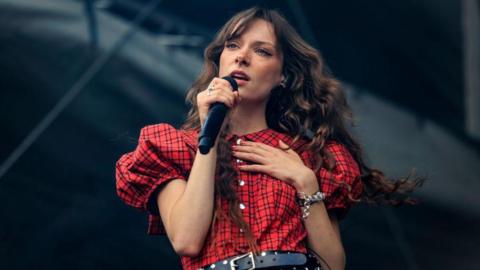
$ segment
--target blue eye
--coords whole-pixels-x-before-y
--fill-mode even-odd
[[[238,47],[237,44],[233,43],[228,43],[224,46],[227,48],[234,48]]]
[[[265,56],[272,56],[272,54],[268,51],[264,49],[260,48],[255,51],[260,55]]]

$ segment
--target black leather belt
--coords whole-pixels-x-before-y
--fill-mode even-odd
[[[300,270],[322,270],[316,259],[313,255],[295,252],[275,251],[263,251],[257,256],[251,252],[237,256],[228,258],[203,267],[199,270],[209,270],[213,269],[218,270],[241,270],[264,269],[282,269],[287,270],[296,268]],[[301,266],[303,268],[297,268]]]

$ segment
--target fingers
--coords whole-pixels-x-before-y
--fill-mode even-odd
[[[201,92],[197,96],[197,100],[201,103],[205,103],[205,105],[210,105],[214,103],[218,102],[222,103],[231,108],[237,105],[241,99],[238,91],[233,91],[233,90],[229,82],[223,79],[219,78],[214,78],[211,82],[208,88]]]
[[[252,145],[246,145],[245,141],[244,143],[243,141],[241,145],[233,145],[232,148],[235,152],[242,153],[251,153],[262,156],[267,156],[270,152],[264,149],[259,147],[255,147]]]
[[[233,155],[237,158],[250,161],[255,163],[266,164],[271,163],[275,158],[279,156],[278,152],[282,150],[260,143],[251,142],[247,141],[242,141],[240,145],[232,145]]]
[[[222,93],[227,95],[226,96],[231,100],[233,100],[233,105],[235,105],[239,103],[241,99],[240,95],[238,91],[234,91],[231,85],[227,80],[220,78],[214,78],[211,83],[215,85],[215,89],[216,89],[218,83],[220,91],[221,90],[223,90]]]
[[[279,140],[279,145],[282,150],[289,151],[293,151],[291,147],[281,140]]]
[[[279,151],[279,149],[262,143],[258,143],[249,141],[242,141],[240,146],[245,146],[250,147],[247,149],[252,149],[252,151],[261,151],[264,153],[274,153],[274,151]]]
[[[212,81],[211,83],[215,84],[215,87],[219,86],[230,90],[230,92],[233,92],[233,89],[231,85],[227,80],[220,78],[215,77]]]
[[[221,80],[217,78],[214,78],[211,82],[209,86],[205,91],[201,92],[201,94],[206,94],[202,92],[206,92],[207,96],[206,101],[209,105],[218,102],[222,103],[229,107],[233,107],[235,102],[235,98],[232,92],[231,87],[223,82],[225,80]]]
[[[235,98],[231,95],[226,94],[224,91],[222,91],[215,89],[215,90],[211,92],[211,93],[207,98],[207,102],[208,104],[212,104],[218,102],[222,103],[231,108],[235,105]]]
[[[285,143],[279,139],[279,148],[278,148],[261,143],[254,142],[248,141],[242,141],[240,145],[236,145],[232,146],[235,151],[241,152],[245,152],[254,153],[261,156],[266,160],[270,160],[276,157],[281,157],[286,153],[288,157],[292,160],[301,160],[301,157],[289,146]]]
[[[271,174],[271,171],[268,166],[256,164],[252,164],[254,165],[240,165],[239,168],[240,169],[243,171],[256,172],[268,174]]]
[[[264,156],[260,154],[249,152],[245,152],[235,151],[234,149],[233,154],[234,156],[242,160],[246,160],[252,162],[262,164],[266,164],[267,162],[267,158]]]
[[[231,86],[229,82],[223,79],[217,78],[213,78],[206,90],[201,91],[197,95],[197,105],[200,122],[203,125],[204,122],[212,104],[216,103],[220,103],[225,104],[228,108],[232,108],[236,106],[242,100],[238,92],[239,91],[233,91]]]

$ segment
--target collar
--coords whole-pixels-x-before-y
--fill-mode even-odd
[[[283,133],[270,128],[266,128],[258,131],[246,134],[240,135],[230,133],[226,135],[225,139],[231,143],[231,144],[235,144],[238,139],[259,142],[276,147],[278,147],[279,143],[278,141],[281,140],[291,146],[295,150],[307,142],[302,139],[293,144],[293,137],[287,134]],[[198,144],[198,136],[199,130],[182,130],[183,134],[184,141],[191,150],[196,151]]]
[[[239,139],[265,143],[270,141],[275,138],[278,134],[282,134],[278,132],[277,132],[270,128],[265,129],[250,133],[241,135],[238,135],[230,133],[226,135],[225,139],[228,141],[233,142]]]

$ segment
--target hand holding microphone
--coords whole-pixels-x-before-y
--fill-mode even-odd
[[[212,146],[214,145],[224,121],[226,115],[228,110],[236,105],[241,100],[238,91],[238,86],[236,82],[233,78],[227,76],[222,78],[214,78],[210,84],[209,88],[205,91],[200,92],[197,96],[197,103],[200,120],[202,127],[198,138],[199,140],[199,149],[201,154],[207,154]]]

